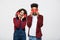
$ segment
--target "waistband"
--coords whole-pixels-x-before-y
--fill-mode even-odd
[[[16,28],[16,30],[20,30],[20,29],[24,31],[25,31],[25,27],[24,29],[20,28]]]

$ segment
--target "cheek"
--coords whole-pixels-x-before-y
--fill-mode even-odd
[[[18,17],[20,16],[19,14]]]

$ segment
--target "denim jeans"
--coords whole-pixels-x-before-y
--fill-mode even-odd
[[[14,35],[14,36],[13,40],[26,40],[26,36],[25,31],[20,28],[19,30],[15,30]]]
[[[29,36],[29,40],[41,40],[41,38],[37,38],[34,36]]]
[[[43,40],[40,38],[36,38],[36,40]]]

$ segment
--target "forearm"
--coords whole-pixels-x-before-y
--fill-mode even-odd
[[[15,18],[13,19],[14,25],[14,26],[18,27],[20,25],[20,21],[22,20],[16,20]]]

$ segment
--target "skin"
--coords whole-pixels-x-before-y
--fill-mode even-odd
[[[21,19],[21,21],[24,17],[23,14],[24,16],[24,11],[23,10],[19,13],[21,14],[18,14],[19,19]]]
[[[35,16],[38,15],[38,9],[39,8],[33,7],[31,9],[31,15],[35,15]],[[32,11],[33,9],[35,12]],[[37,11],[35,11],[36,9]],[[34,13],[35,14],[33,14],[33,13]]]

